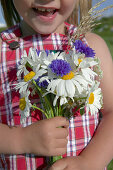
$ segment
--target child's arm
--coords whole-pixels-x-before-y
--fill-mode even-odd
[[[91,141],[88,145],[80,155],[81,156],[75,157],[65,158],[56,162],[50,169],[51,170],[99,170],[103,170],[106,165],[107,167],[107,165],[113,157],[113,64],[111,56],[109,51],[104,41],[98,36],[92,33],[89,33],[86,37],[90,47],[91,47],[95,50],[96,54],[96,56],[100,58],[101,62],[101,67],[103,71],[103,78],[101,82],[101,86],[103,94],[104,99],[104,103],[103,118],[99,126],[95,135]]]
[[[96,56],[100,58],[101,62],[101,67],[103,71],[103,77],[101,81],[101,85],[100,85],[102,89],[103,97],[104,104],[102,112],[103,114],[103,118],[97,130],[96,134],[86,149],[82,154],[82,156],[83,156],[91,162],[92,167],[96,170],[96,168],[100,170],[106,166],[113,157],[113,63],[112,58],[110,54],[109,50],[106,45],[104,41],[98,36],[94,34],[90,33],[87,37],[89,44],[96,52]]]
[[[44,156],[61,155],[66,153],[67,147],[67,142],[68,130],[69,122],[65,119],[67,118],[59,117],[55,117],[55,118],[43,120],[37,122],[31,125],[24,128],[20,127],[10,127],[6,125],[2,124],[0,124],[0,153],[9,154],[15,154],[32,153],[38,155]],[[64,127],[62,128],[57,128],[59,127]]]

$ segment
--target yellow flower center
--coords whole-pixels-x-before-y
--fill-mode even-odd
[[[90,93],[89,102],[89,104],[93,104],[94,100],[94,93]]]
[[[74,102],[70,101],[67,103],[71,106],[74,104],[72,103]]]
[[[32,71],[28,73],[28,74],[24,76],[24,81],[27,82],[32,79],[35,75],[35,72]]]
[[[82,59],[78,59],[78,60],[79,65],[82,61]]]
[[[21,97],[19,104],[19,108],[23,111],[25,109],[26,105],[25,97],[23,97],[22,99]]]
[[[62,79],[64,80],[68,80],[73,78],[74,77],[74,73],[72,72],[68,73],[68,74],[63,76]]]

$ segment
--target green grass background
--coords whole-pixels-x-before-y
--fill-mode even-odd
[[[102,37],[106,42],[111,53],[113,59],[113,17],[108,17],[110,18],[103,18],[97,22],[101,23],[100,25],[96,26],[94,30],[92,31],[94,32]],[[113,170],[113,160],[109,163],[108,168],[108,170]],[[7,28],[0,28],[0,32],[5,29]],[[106,157],[106,154],[105,155]]]

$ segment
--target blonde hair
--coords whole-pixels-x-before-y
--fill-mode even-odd
[[[15,24],[16,23],[20,22],[20,17],[15,7],[14,8],[13,0],[0,0],[1,5],[2,7],[2,11],[6,22],[8,27],[9,27]],[[90,8],[92,7],[92,0],[76,0],[76,3],[75,8],[72,13],[70,17],[67,19],[67,23],[68,22],[74,25],[78,25],[79,21],[79,17],[81,20],[82,16],[85,16]]]
[[[68,22],[74,25],[78,25],[79,24],[79,20],[81,20],[83,16],[87,15],[87,14],[89,10],[92,6],[92,0],[76,0],[76,3],[75,8],[70,16],[67,20],[67,22]]]

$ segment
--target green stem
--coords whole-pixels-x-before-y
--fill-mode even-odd
[[[77,112],[83,105],[82,103],[79,107],[78,106],[74,112]],[[72,113],[71,117],[73,115]]]
[[[81,104],[80,106],[76,108],[75,112],[79,110],[80,108],[84,106],[84,104]]]
[[[32,105],[32,108],[36,109],[42,112],[43,114],[44,112],[44,116],[45,115],[47,119],[49,118],[46,112],[42,109],[36,106]]]
[[[87,97],[82,97],[79,99],[87,99]]]
[[[49,162],[50,166],[57,161],[63,158],[63,156],[52,156],[51,155],[50,160]]]
[[[50,111],[51,109],[51,117],[54,117],[54,115],[52,107],[49,101],[45,95],[43,98],[45,99],[45,103],[47,103],[47,106],[48,104]],[[40,95],[41,93],[40,98],[42,98],[43,94],[41,88],[39,88],[34,80],[33,79],[33,83],[37,89],[40,93]],[[48,108],[44,107],[46,111],[46,109]],[[42,95],[42,96],[41,97],[41,95]]]
[[[74,101],[77,101],[83,99],[87,99],[87,97],[82,97],[78,99],[76,98],[74,98]]]
[[[56,112],[56,116],[59,116],[59,110],[57,105]]]

